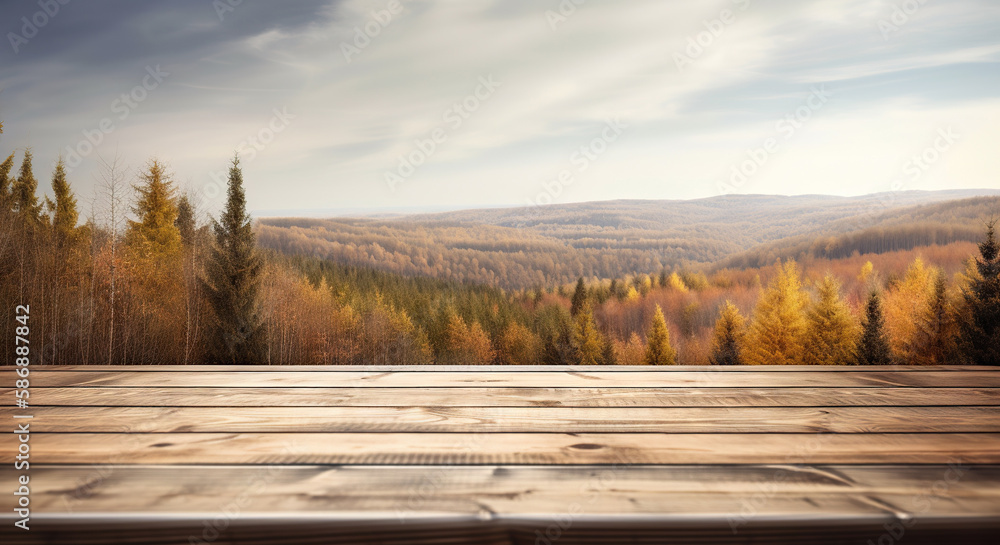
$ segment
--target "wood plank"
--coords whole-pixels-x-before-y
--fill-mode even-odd
[[[926,495],[938,485],[937,498],[957,501],[931,505],[939,516],[959,505],[974,509],[966,515],[1000,515],[1000,466],[790,466],[776,466],[524,467],[480,466],[109,466],[105,467],[37,466],[32,468],[32,500],[37,512],[47,515],[78,513],[214,513],[230,499],[249,494],[245,507],[257,512],[330,513],[393,512],[396,519],[417,517],[431,513],[477,514],[487,508],[492,514],[540,515],[560,513],[574,498],[591,514],[635,515],[692,514],[721,516],[740,511],[743,501],[760,493],[781,501],[762,503],[760,515],[829,514],[801,499],[824,497],[831,506],[838,496],[848,500],[839,505],[855,510],[857,515],[885,514],[891,504],[900,512],[916,512],[912,501],[894,501],[884,498]],[[14,490],[14,473],[0,473],[0,487]],[[869,499],[883,497],[882,505]]]
[[[207,406],[245,407],[262,406],[303,407],[338,406],[378,407],[422,406],[445,407],[490,406],[497,407],[640,407],[801,406],[829,407],[838,406],[915,406],[938,405],[965,406],[1000,406],[1000,389],[980,388],[650,388],[498,388],[486,390],[475,388],[412,389],[408,388],[219,388],[215,387],[193,388],[95,388],[68,388],[32,388],[30,399],[33,407],[50,406],[163,406],[184,407]],[[0,398],[13,397],[12,389],[0,389]]]
[[[32,463],[41,464],[281,464],[421,465],[462,464],[527,465],[651,464],[945,464],[958,461],[964,464],[1000,464],[1000,434],[985,433],[969,434],[728,434],[722,437],[709,434],[660,434],[532,433],[480,434],[400,433],[389,435],[374,433],[262,433],[62,434],[32,433]],[[16,437],[10,433],[0,435],[0,464],[12,464]]]
[[[195,373],[157,372],[93,372],[32,370],[33,387],[266,387],[354,387],[359,388],[382,387],[475,387],[482,388],[515,387],[573,388],[586,387],[701,387],[705,388],[764,387],[1000,387],[1000,373],[990,371],[901,373],[868,371],[834,373],[814,371],[788,373],[760,371],[749,371],[734,373],[677,371],[673,372],[650,371],[621,373],[609,372],[512,372],[498,371],[492,374],[455,372],[417,373],[409,372],[330,372],[308,371],[292,372],[278,371],[233,373],[208,371]],[[6,386],[13,385],[13,374],[7,374]]]
[[[901,521],[889,515],[847,516],[774,518],[757,516],[735,534],[730,525],[718,519],[688,520],[668,515],[645,517],[576,517],[562,531],[558,525],[568,522],[566,513],[555,517],[511,517],[483,512],[475,515],[434,517],[411,522],[392,524],[370,519],[358,520],[324,514],[313,516],[278,515],[241,517],[231,520],[221,532],[207,534],[204,518],[87,516],[83,518],[68,516],[56,517],[41,515],[36,519],[45,524],[45,532],[15,532],[10,525],[0,526],[0,539],[8,545],[106,545],[110,543],[173,545],[184,543],[210,543],[217,545],[281,544],[286,545],[327,545],[332,543],[358,545],[548,545],[588,545],[628,543],[632,545],[755,544],[863,544],[880,538],[886,544],[891,537],[886,528],[897,528]],[[907,520],[920,523],[905,530],[906,545],[940,545],[945,542],[965,545],[995,545],[998,526],[993,519],[961,516],[936,516]],[[557,540],[541,539],[547,532],[558,536]]]
[[[386,433],[460,433],[567,432],[620,433],[639,432],[728,434],[735,433],[919,433],[1000,432],[1000,407],[778,407],[635,408],[384,407],[244,407],[236,411],[227,407],[35,407],[30,428],[35,432],[84,433],[214,433],[267,432],[332,433],[363,432]],[[0,418],[7,418],[13,410],[0,410]]]
[[[550,371],[591,372],[598,371],[617,372],[680,371],[731,372],[759,372],[763,371],[780,372],[814,371],[833,372],[855,372],[859,370],[905,372],[947,371],[1000,371],[1000,366],[950,365],[935,365],[913,366],[895,365],[858,367],[853,365],[825,366],[792,365],[754,366],[708,366],[680,365],[664,367],[612,365],[595,365],[591,366],[573,365],[533,365],[511,366],[467,365],[359,365],[355,366],[335,365],[288,365],[284,366],[254,365],[166,365],[52,365],[34,366],[33,369],[49,371],[119,371],[142,372],[192,372],[215,371],[238,372],[305,371],[344,372],[493,372],[529,372]],[[14,366],[0,366],[0,372],[14,370]]]

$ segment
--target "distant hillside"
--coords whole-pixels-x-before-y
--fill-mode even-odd
[[[409,216],[391,219],[326,219],[280,218],[260,220],[258,231],[261,245],[281,252],[326,258],[346,265],[368,267],[412,276],[419,275],[512,288],[564,284],[578,277],[612,278],[676,267],[721,263],[730,266],[770,263],[773,257],[798,255],[807,252],[828,257],[876,246],[886,232],[894,242],[885,250],[913,248],[906,245],[976,239],[978,218],[997,207],[997,198],[968,199],[977,195],[1000,195],[998,190],[957,190],[933,192],[910,191],[859,197],[733,195],[686,201],[615,201],[522,208],[474,210]],[[821,249],[813,245],[818,237],[826,237]],[[850,242],[834,240],[850,232]]]
[[[833,222],[819,231],[769,242],[721,260],[714,268],[731,268],[740,269],[766,266],[778,259],[801,259],[810,258],[837,259],[857,254],[878,254],[912,249],[923,246],[950,244],[956,242],[977,242],[983,237],[984,220],[991,217],[1000,217],[1000,197],[977,197],[968,199],[910,207],[877,214],[843,219]]]

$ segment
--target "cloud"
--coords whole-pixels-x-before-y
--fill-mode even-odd
[[[834,97],[805,124],[747,187],[758,193],[852,193],[881,190],[899,168],[899,157],[941,126],[964,126],[970,136],[920,182],[922,187],[997,187],[995,161],[972,152],[994,148],[1000,131],[984,121],[1000,112],[992,95],[1000,77],[999,7],[987,0],[928,1],[886,38],[879,21],[892,21],[894,2],[850,1],[759,2],[755,0],[586,2],[558,21],[559,1],[402,1],[398,10],[387,0],[244,2],[220,19],[208,1],[185,0],[171,3],[97,2],[86,10],[71,3],[16,56],[9,49],[0,54],[0,112],[7,124],[3,148],[33,146],[41,171],[112,112],[111,102],[141,82],[147,66],[159,65],[172,74],[106,136],[97,153],[118,149],[136,165],[154,153],[171,163],[179,181],[205,187],[237,147],[266,133],[275,108],[285,108],[296,117],[246,164],[250,204],[258,209],[375,206],[521,204],[572,161],[572,154],[597,136],[608,118],[621,118],[629,128],[557,200],[694,197],[717,194],[717,180],[751,148],[775,133],[775,123],[801,106],[815,85],[827,85]],[[415,173],[392,189],[384,176],[442,126],[446,137]],[[503,84],[456,128],[444,118],[475,91],[482,76]],[[90,156],[72,173],[77,192],[89,192],[95,160]],[[22,14],[4,6],[2,21],[17,21]],[[691,61],[678,68],[677,54]]]

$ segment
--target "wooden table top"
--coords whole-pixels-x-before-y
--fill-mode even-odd
[[[31,531],[13,528],[18,443],[15,433],[0,434],[0,537],[3,543],[432,543],[436,544],[729,543],[993,543],[1000,534],[1000,367],[452,367],[384,367],[49,366],[31,368],[30,408],[13,410],[14,369],[0,366],[3,419],[13,431],[16,414],[30,414]]]

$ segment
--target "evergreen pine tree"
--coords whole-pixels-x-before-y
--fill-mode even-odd
[[[257,251],[251,220],[247,212],[242,173],[237,156],[230,166],[226,207],[219,221],[213,221],[215,244],[206,267],[205,291],[214,315],[214,322],[210,339],[210,358],[213,363],[243,365],[264,363],[265,357],[266,337],[258,300],[263,266],[262,260]]]
[[[556,345],[556,339],[550,336],[545,338],[543,346],[541,361],[543,365],[560,365],[564,364],[559,351]]]
[[[178,212],[174,196],[175,191],[163,164],[154,159],[148,165],[148,169],[141,177],[141,182],[135,188],[138,194],[138,200],[133,211],[138,221],[130,221],[126,236],[126,244],[140,257],[147,258],[179,256],[181,245],[180,233],[175,224]]]
[[[977,275],[971,280],[968,290],[964,293],[967,313],[961,324],[961,346],[965,358],[970,364],[987,365],[1000,365],[1000,245],[997,241],[995,231],[996,219],[987,223],[986,237],[979,245],[980,256],[975,261]]]
[[[579,277],[571,302],[571,316],[577,316],[578,314],[583,308],[587,300],[586,286],[582,277]]]
[[[958,326],[953,303],[950,298],[943,271],[937,270],[933,283],[933,288],[928,305],[923,315],[915,318],[918,327],[917,338],[917,344],[920,349],[917,353],[912,363],[922,365],[944,365],[956,363]]]
[[[878,292],[873,290],[868,297],[865,309],[865,318],[862,325],[862,334],[858,343],[856,361],[857,365],[888,365],[892,363],[892,356],[886,332],[880,297]]]
[[[797,264],[793,261],[789,261],[782,265],[778,265],[778,275],[763,293],[758,301],[748,332],[743,357],[747,365],[792,365],[801,363],[807,324],[804,314],[807,298],[802,289]]]
[[[653,320],[647,336],[647,347],[643,362],[646,365],[674,365],[677,363],[676,352],[670,344],[668,331],[662,309],[657,304]]]
[[[13,167],[14,155],[12,152],[3,163],[0,163],[0,213],[11,210],[13,205],[12,185],[16,181],[10,177],[10,173]]]
[[[818,297],[807,313],[807,329],[802,363],[808,365],[845,365],[853,363],[856,350],[857,334],[854,320],[847,306],[840,297],[839,291],[840,285],[832,276],[828,275],[818,284]]]
[[[12,191],[13,207],[24,226],[35,227],[40,225],[42,208],[36,195],[37,183],[32,170],[32,152],[28,148],[24,153],[24,157],[19,174],[13,185]]]
[[[605,339],[602,348],[601,365],[617,365],[617,359],[612,341],[609,339]]]
[[[77,208],[77,200],[73,194],[66,178],[65,165],[61,157],[57,163],[52,182],[52,188],[55,201],[46,198],[46,206],[52,215],[52,226],[57,249],[62,249],[75,245],[80,239],[82,230],[76,226],[80,217]]]
[[[187,195],[182,195],[178,201],[177,210],[177,216],[175,223],[181,238],[183,244],[188,247],[194,244],[196,225],[193,208]]]
[[[727,300],[720,311],[720,315],[715,325],[713,344],[713,351],[709,361],[713,365],[743,365],[741,354],[742,348],[745,337],[745,320],[736,306]]]

